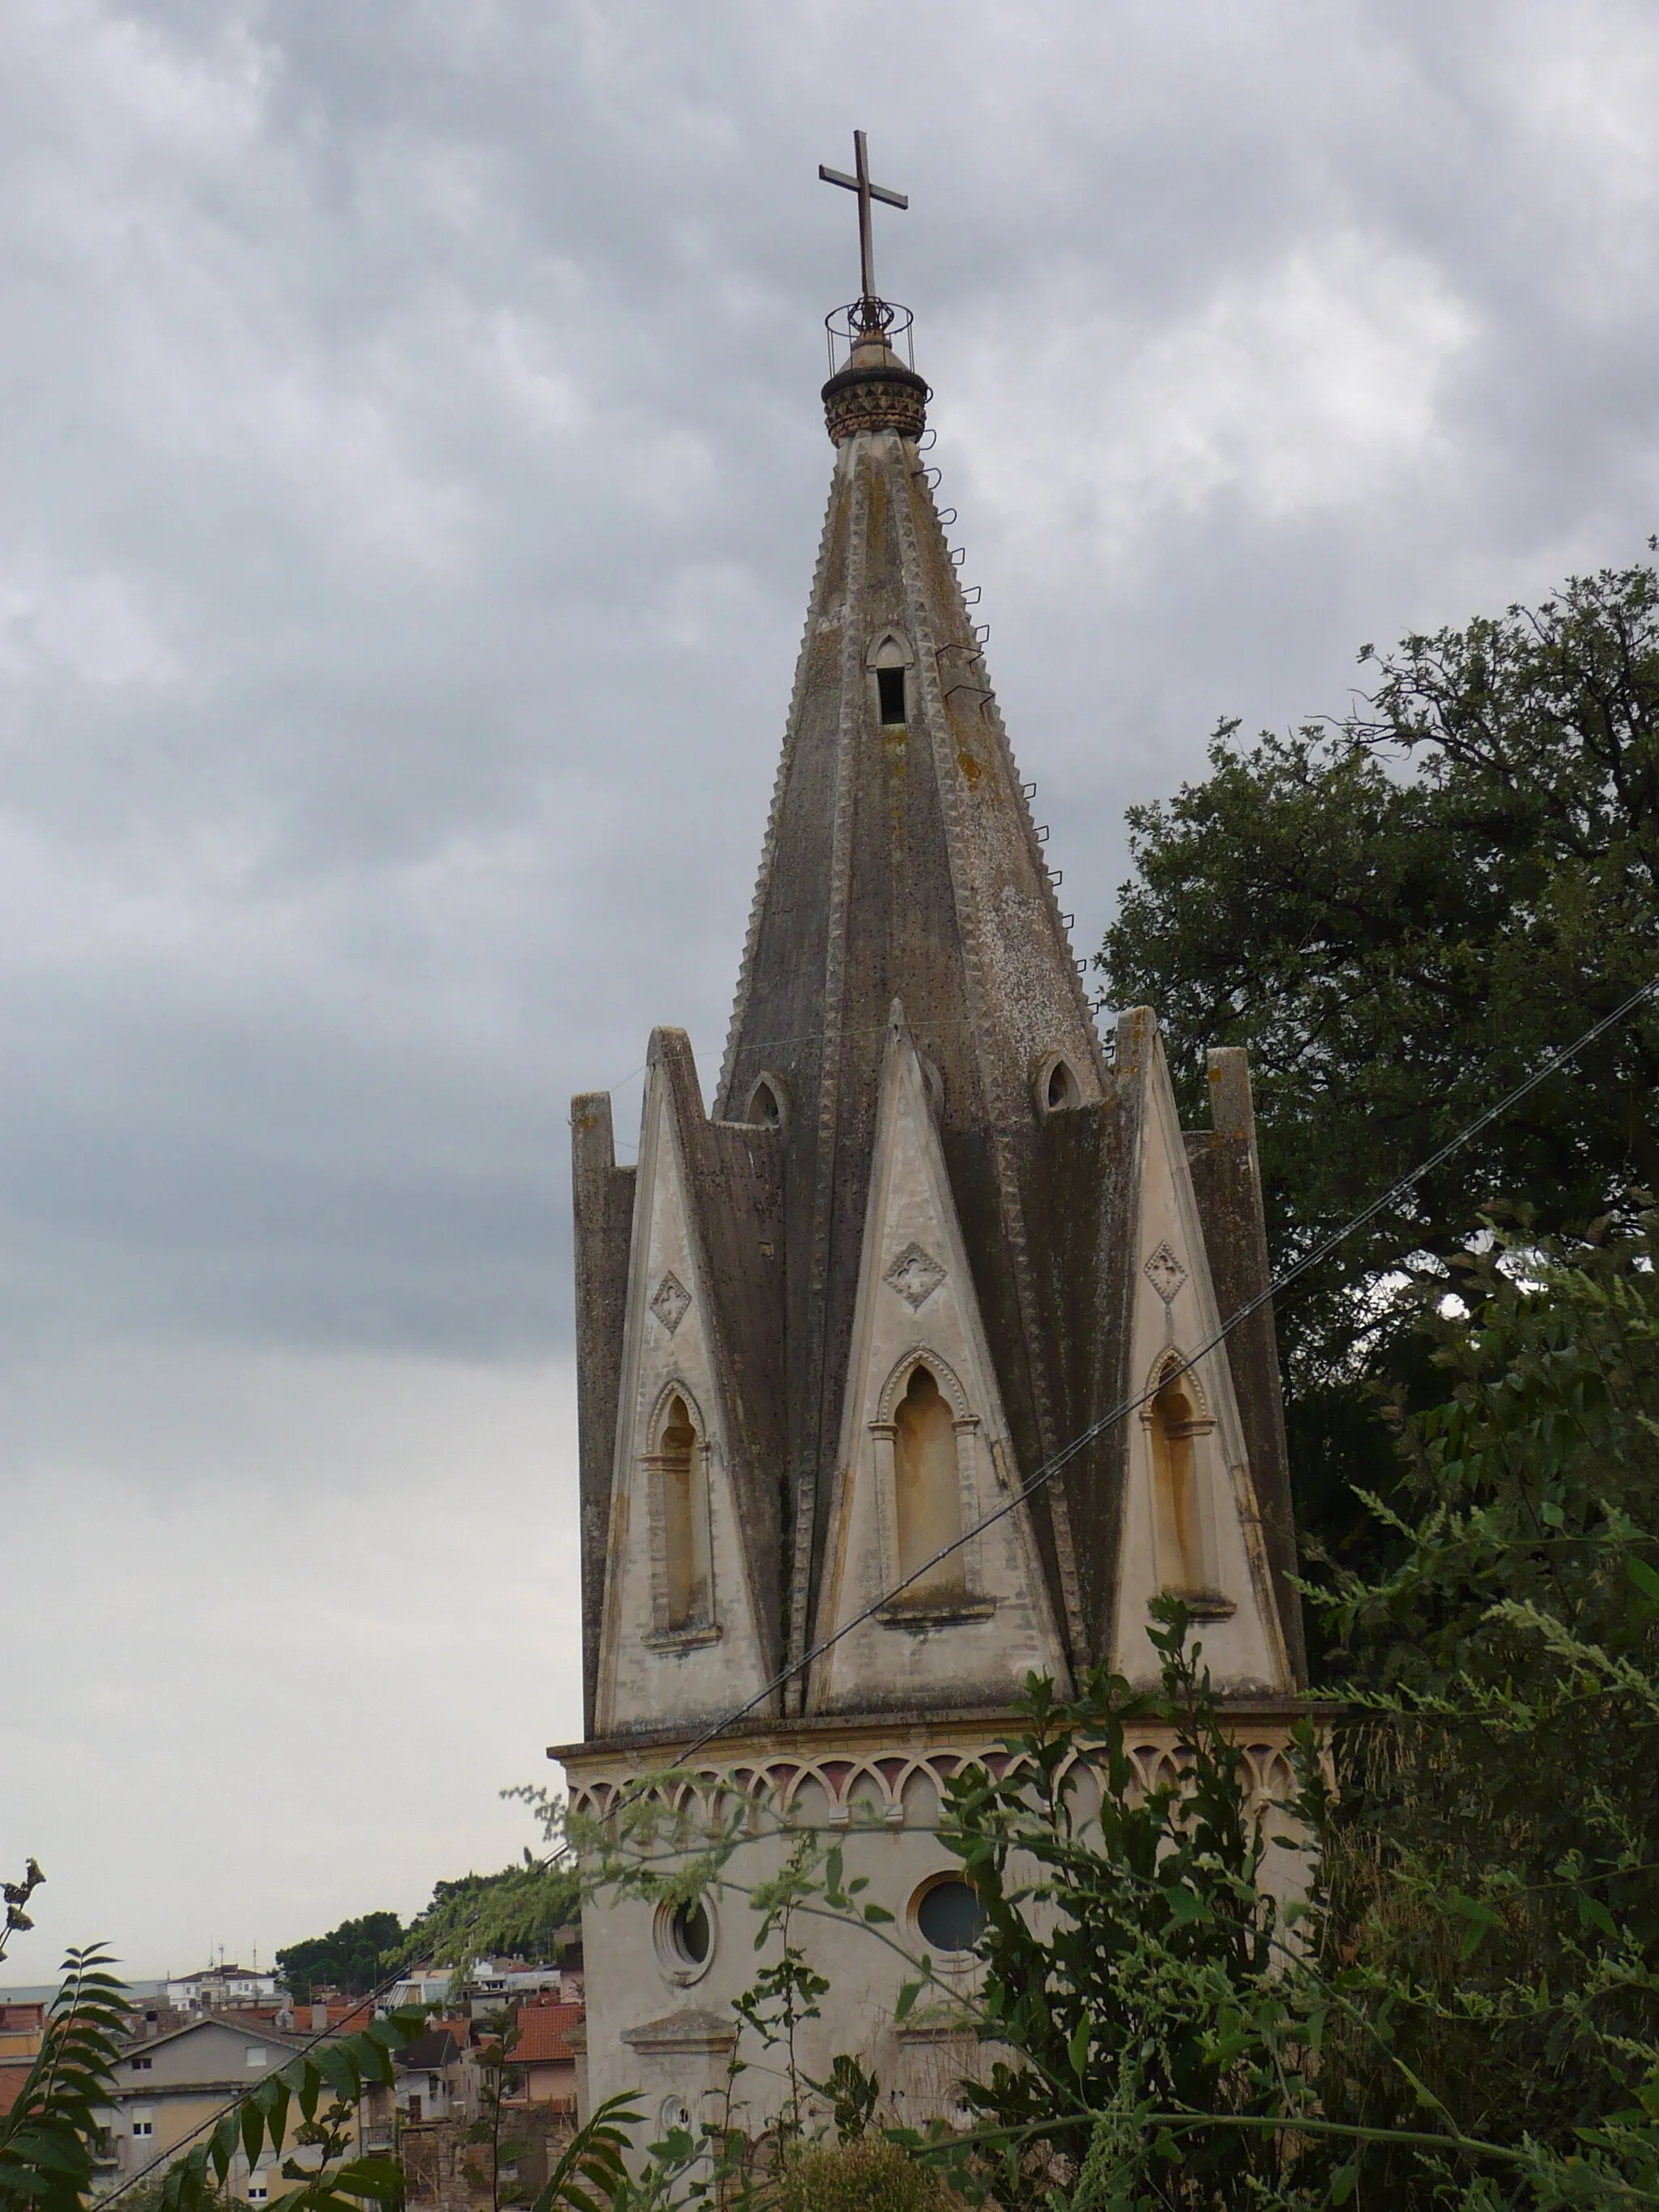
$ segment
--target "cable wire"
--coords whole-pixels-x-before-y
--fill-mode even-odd
[[[1358,1233],[1554,1073],[1659,993],[1657,975],[1570,1044],[1547,1055],[1531,1073],[1344,1224],[1276,1275],[1184,1360],[1181,1371],[1186,1372],[1223,1345],[1232,1332]],[[934,1566],[1012,1513],[1099,1437],[1146,1404],[1170,1378],[1165,1373],[1157,1384],[1121,1401],[1037,1467],[1023,1488],[883,1595],[787,1664],[754,1695],[707,1729],[680,1753],[676,1764],[684,1765],[744,1720],[854,1631],[883,1610]],[[166,2161],[173,2164],[179,2154],[254,2094],[252,2087],[219,2107],[169,2151],[154,2159],[99,2201],[112,2204]],[[606,1809],[611,1820],[647,1793],[653,1784],[642,1779]],[[362,1997],[362,2008],[372,2008],[408,1976],[400,1971]],[[305,2041],[293,2056],[303,2058],[330,2036],[326,2029]]]
[[[1187,1372],[1219,1347],[1236,1329],[1357,1234],[1554,1073],[1659,993],[1659,975],[1656,975],[1567,1046],[1547,1055],[1533,1072],[1348,1220],[1277,1274],[1183,1361],[1178,1372]],[[685,1764],[776,1695],[788,1682],[808,1669],[846,1637],[890,1607],[904,1591],[943,1561],[1014,1512],[1099,1437],[1145,1406],[1170,1378],[1164,1372],[1157,1382],[1120,1401],[1038,1466],[1020,1489],[905,1577],[787,1664],[754,1695],[705,1730],[679,1756],[677,1765]],[[650,1785],[641,1782],[608,1808],[607,1819],[628,1808]]]

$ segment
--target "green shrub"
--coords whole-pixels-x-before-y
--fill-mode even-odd
[[[791,2156],[777,2191],[778,2212],[945,2212],[960,2203],[939,2176],[896,2142],[869,2138],[838,2146],[811,2146]]]

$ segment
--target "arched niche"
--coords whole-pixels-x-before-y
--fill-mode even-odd
[[[885,1620],[981,1617],[991,1609],[977,1592],[977,1543],[970,1534],[977,1516],[978,1419],[950,1365],[927,1348],[917,1348],[897,1364],[879,1397],[877,1419],[871,1424],[882,1528],[882,1571],[884,1589],[894,1594],[880,1616]]]
[[[953,1412],[930,1365],[920,1360],[911,1369],[905,1392],[894,1408],[895,1522],[898,1571],[920,1596],[957,1595],[963,1587],[961,1550],[929,1566],[936,1553],[959,1544],[963,1531]]]
[[[1164,1355],[1152,1380],[1150,1398],[1141,1415],[1149,1445],[1158,1587],[1181,1598],[1200,1617],[1225,1616],[1235,1608],[1218,1587],[1212,1437],[1217,1428],[1196,1374],[1174,1349]]]
[[[683,1382],[673,1382],[660,1393],[649,1427],[650,1448],[646,1455],[651,1534],[654,1642],[705,1642],[719,1633],[715,1620],[706,1428],[691,1392]]]

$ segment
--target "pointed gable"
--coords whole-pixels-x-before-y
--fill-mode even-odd
[[[836,1538],[826,1563],[820,1633],[844,1632],[811,1671],[806,1701],[811,1712],[1007,1705],[1031,1671],[1064,1680],[1067,1671],[1019,1486],[1018,1468],[936,1124],[938,1100],[896,1003],[887,1030],[853,1327],[853,1345],[830,1514]]]
[[[776,1669],[779,1607],[775,1418],[779,1400],[780,1234],[776,1206],[778,1132],[761,1127],[713,1129],[704,1117],[689,1044],[681,1031],[657,1031],[653,1040],[642,1113],[640,1162],[623,1327],[594,1724],[602,1734],[654,1730],[750,1699]]]
[[[1146,1638],[1150,1600],[1162,1589],[1181,1595],[1200,1623],[1206,1659],[1218,1681],[1256,1691],[1288,1691],[1295,1681],[1264,1540],[1262,1517],[1227,1345],[1214,1343],[1224,1322],[1162,1043],[1149,1011],[1138,1010],[1122,1023],[1119,1079],[1141,1092],[1133,1231],[1127,1249],[1127,1363],[1134,1392],[1144,1400],[1126,1422],[1111,1664],[1132,1680],[1156,1680],[1158,1665]]]

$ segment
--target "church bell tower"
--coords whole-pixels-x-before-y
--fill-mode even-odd
[[[1285,1787],[1282,1747],[1304,1665],[1273,1316],[1266,1305],[1208,1352],[1224,1322],[1267,1287],[1267,1259],[1245,1054],[1211,1054],[1211,1127],[1182,1130],[1153,1013],[1126,1012],[1103,1047],[931,487],[925,382],[902,350],[909,318],[877,296],[869,248],[872,185],[860,133],[854,174],[822,173],[859,195],[863,291],[839,319],[842,358],[822,392],[835,457],[830,497],[725,1053],[709,1111],[685,1033],[661,1028],[652,1037],[636,1169],[617,1164],[606,1093],[573,1103],[586,1740],[559,1749],[576,1807],[600,1818],[642,1776],[686,1760],[706,1794],[737,1791],[757,1806],[750,1882],[803,1827],[834,1832],[908,1945],[969,1975],[971,1920],[937,1835],[943,1783],[998,1739],[1030,1673],[1068,1687],[1091,1666],[1155,1680],[1147,1605],[1164,1589],[1184,1595],[1266,1796]],[[718,1893],[688,1910],[597,1900],[586,1911],[589,2097],[641,2088],[651,2120],[697,2119],[723,2075],[735,2032],[730,2002],[757,1966],[742,1898]],[[946,2103],[973,2047],[946,2005],[891,2022],[902,1966],[890,1950],[815,1923],[831,1984],[806,2070],[822,2080],[837,2051],[857,2054],[900,2112],[920,2123]],[[769,2075],[750,2072],[750,2129],[768,2118]],[[1127,1401],[1136,1406],[1048,1471],[1065,1449]],[[1148,1780],[1174,1747],[1145,1745]]]

